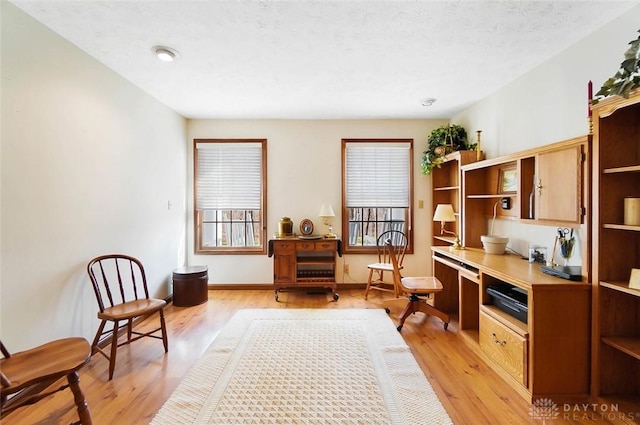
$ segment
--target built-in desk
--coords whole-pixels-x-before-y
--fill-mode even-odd
[[[550,398],[555,404],[588,399],[589,392],[590,344],[591,323],[590,318],[591,286],[587,281],[577,282],[562,279],[542,273],[539,264],[533,264],[515,255],[488,255],[482,249],[472,248],[457,250],[434,246],[432,250],[433,273],[442,282],[444,289],[433,301],[436,308],[458,316],[457,331],[467,344],[485,359],[489,365],[518,391],[527,400]],[[487,287],[499,284],[508,284],[526,291],[528,308],[526,322],[518,319],[493,305],[493,297],[486,292]]]

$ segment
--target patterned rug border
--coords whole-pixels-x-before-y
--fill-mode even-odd
[[[240,421],[236,419],[225,422],[209,420],[211,410],[206,401],[218,398],[226,389],[228,375],[233,373],[234,350],[239,347],[242,351],[247,339],[252,338],[251,333],[259,321],[280,321],[284,320],[307,321],[344,321],[345,327],[349,320],[363,327],[369,351],[377,373],[378,386],[387,405],[390,424],[453,424],[406,343],[396,329],[395,325],[382,309],[241,309],[232,317],[202,356],[190,370],[152,421],[150,425],[179,425],[183,424],[198,425],[212,423],[288,423],[320,424],[324,423],[365,424],[356,414],[352,420],[334,420],[319,418],[314,420],[294,421],[286,413],[282,420],[266,421]]]

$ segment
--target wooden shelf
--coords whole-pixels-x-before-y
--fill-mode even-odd
[[[633,357],[636,359],[640,360],[640,337],[630,337],[613,336],[609,337],[602,337],[602,342]]]
[[[604,175],[605,174],[621,173],[636,172],[640,172],[640,165],[633,165],[635,166],[630,166],[620,167],[610,168],[603,170]]]
[[[605,287],[613,290],[622,292],[633,296],[640,297],[640,290],[629,288],[628,282],[607,282],[601,281],[600,284],[601,287]]]
[[[333,276],[329,277],[319,276],[315,277],[303,276],[299,276],[297,277],[298,283],[303,282],[325,282],[329,283],[334,282],[334,278]]]
[[[518,196],[517,195],[516,193],[504,193],[500,194],[485,194],[467,195],[467,199],[493,199]]]
[[[297,259],[297,264],[300,265],[333,265],[336,261],[332,258],[326,257],[328,258],[314,258],[310,257],[308,258],[301,256],[300,255]]]
[[[602,224],[603,228],[621,230],[636,231],[640,231],[640,226],[624,225],[618,224],[604,223],[606,224]]]
[[[450,236],[444,236],[436,235],[435,234],[434,239],[452,244],[454,243],[455,239],[454,237]]]
[[[433,190],[436,191],[448,191],[459,190],[459,186],[447,186],[445,187],[434,187]]]

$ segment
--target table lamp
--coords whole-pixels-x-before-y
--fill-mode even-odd
[[[330,204],[322,204],[322,205],[318,216],[322,218],[325,225],[328,226],[328,234],[325,235],[325,237],[330,238],[336,238],[336,234],[333,234],[333,230],[331,220],[332,217],[335,217],[335,214]]]
[[[441,221],[441,234],[449,233],[455,237],[453,245],[452,244],[451,249],[462,249],[459,238],[455,232],[449,231],[445,229],[445,222],[455,222],[456,220],[455,214],[453,208],[451,204],[438,204],[434,213],[433,221]]]

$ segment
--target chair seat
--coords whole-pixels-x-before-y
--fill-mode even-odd
[[[392,272],[393,270],[393,265],[390,263],[373,263],[366,266],[370,269],[386,271]],[[401,270],[403,266],[399,266],[399,270]]]
[[[122,320],[136,317],[142,315],[153,313],[165,307],[167,303],[163,300],[159,299],[140,299],[119,304],[112,307],[105,308],[103,312],[98,312],[98,318],[105,320]]]
[[[54,341],[26,351],[11,354],[11,357],[0,360],[0,366],[2,373],[8,377],[11,382],[10,386],[2,388],[2,394],[10,394],[50,378],[53,379],[65,376],[83,366],[90,360],[91,348],[88,342],[83,338],[67,338]]]
[[[443,286],[441,282],[435,277],[403,277],[401,280],[401,285],[405,292],[417,294],[426,294],[431,293],[438,292],[443,290]]]

